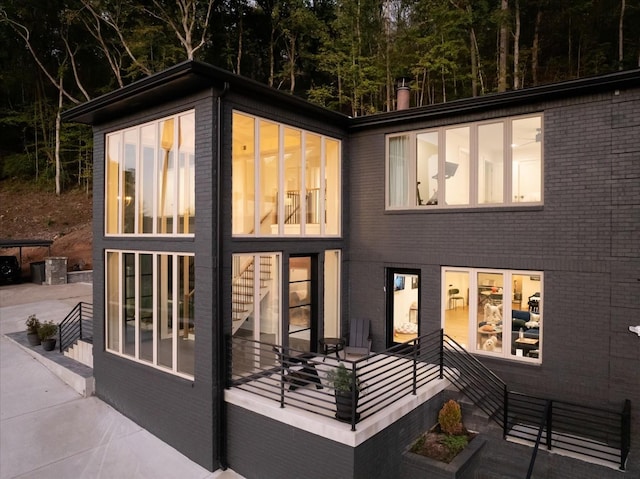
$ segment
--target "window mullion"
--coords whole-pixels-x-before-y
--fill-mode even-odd
[[[154,253],[152,256],[152,271],[153,277],[152,286],[152,310],[153,332],[152,343],[153,347],[152,358],[153,365],[158,365],[158,353],[159,333],[161,325],[159,320],[158,301],[159,301],[158,294],[159,289],[158,284],[159,279],[158,260],[159,255]]]
[[[470,132],[469,159],[470,172],[469,185],[469,206],[474,207],[478,207],[478,180],[479,160],[479,129],[477,124],[471,125]]]
[[[254,176],[254,232],[253,236],[261,236],[261,229],[260,225],[261,221],[261,203],[263,200],[261,195],[260,180],[260,169],[261,165],[260,156],[261,152],[260,141],[261,136],[260,125],[260,121],[255,118],[254,125],[254,169],[253,167]]]
[[[438,176],[437,180],[438,188],[438,193],[436,199],[438,208],[442,208],[445,204],[446,192],[445,190],[446,186],[445,174],[446,166],[446,128],[439,128],[438,149]]]
[[[326,138],[322,135],[320,145],[321,145],[320,156],[320,181],[319,204],[319,232],[320,236],[324,237],[326,233],[326,200],[327,196],[326,187]]]
[[[140,253],[135,251],[134,256],[134,315],[134,357],[139,361],[140,323]]]
[[[118,309],[118,351],[120,354],[124,354],[124,343],[123,324],[124,316],[123,299],[124,285],[125,277],[124,279],[125,272],[123,254],[122,252],[118,252],[118,269],[119,267],[118,276],[118,303],[120,307]]]
[[[407,190],[407,205],[404,207],[411,208],[416,208],[417,204],[417,133],[412,131],[409,137],[409,150],[408,154],[409,158],[407,168],[408,166],[408,172],[407,179],[408,183]]]
[[[512,175],[513,170],[512,157],[513,149],[512,120],[508,119],[503,122],[504,134],[504,171],[504,204],[513,204],[514,202],[512,186]]]
[[[284,127],[281,123],[279,126],[278,168],[278,199],[277,203],[278,235],[281,236],[284,234],[284,219],[285,209],[284,205],[286,196],[285,185],[284,145],[285,138],[284,131]]]
[[[300,235],[304,237],[306,233],[307,191],[307,179],[306,175],[307,159],[306,136],[306,131],[301,131],[301,152],[300,169],[301,167],[300,180]]]
[[[172,263],[172,312],[172,359],[171,363],[173,372],[178,372],[177,360],[178,338],[178,306],[179,302],[178,293],[179,290],[178,285],[179,274],[178,276],[178,255],[169,255],[169,258]]]

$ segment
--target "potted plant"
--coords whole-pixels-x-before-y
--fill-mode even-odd
[[[329,384],[335,391],[336,411],[336,418],[341,421],[351,422],[357,407],[360,389],[360,381],[352,370],[347,369],[343,363],[340,363],[337,368],[331,369],[327,374],[327,380]],[[355,413],[356,421],[359,417],[359,413]]]
[[[39,326],[38,333],[40,339],[44,350],[47,351],[51,351],[55,348],[56,340],[56,336],[58,329],[58,325],[50,321],[46,321]]]
[[[41,342],[38,334],[38,330],[41,324],[39,320],[34,313],[27,318],[25,323],[27,330],[27,337],[28,341],[31,346],[36,346],[41,344]]]

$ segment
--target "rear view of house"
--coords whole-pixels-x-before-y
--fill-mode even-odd
[[[619,413],[619,461],[613,468],[584,462],[589,475],[607,478],[617,466],[639,475],[640,464],[630,451],[640,439],[640,336],[630,331],[640,316],[640,70],[351,119],[204,63],[186,62],[65,112],[66,120],[91,124],[94,129],[94,370],[98,396],[210,471],[227,466],[248,477],[324,477],[329,463],[334,477],[399,477],[401,441],[427,424],[446,392],[465,377],[462,366],[444,361],[448,344],[505,384],[498,413],[507,433],[509,404],[522,396]],[[367,370],[368,399],[348,424],[336,421],[326,375],[344,356],[351,324],[364,318],[369,329],[363,352],[347,362]],[[410,358],[406,351],[432,342],[442,353],[437,388],[432,381],[429,394],[411,391],[392,397],[378,388],[391,357]],[[297,404],[280,380],[294,371],[303,380],[295,394],[318,394]],[[540,477],[568,477],[570,467]],[[286,361],[289,356],[297,358],[296,369]]]

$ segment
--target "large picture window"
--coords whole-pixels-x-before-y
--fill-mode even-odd
[[[105,313],[106,349],[111,352],[170,371],[175,374],[190,378],[194,376],[195,311],[194,255],[125,251],[106,251],[106,298]]]
[[[195,231],[195,113],[191,111],[109,134],[106,138],[106,167],[105,230],[107,235],[192,235]]]
[[[332,138],[234,111],[232,123],[232,224],[233,234],[237,236],[339,236],[341,220],[341,176],[340,141]]]
[[[471,352],[493,356],[532,362],[540,362],[542,358],[542,340],[543,322],[542,318],[543,274],[538,271],[521,271],[460,268],[446,267],[442,273],[442,322],[445,333]]]
[[[418,208],[422,209],[499,206],[542,204],[542,155],[543,127],[541,114],[444,127],[422,131],[406,132],[387,136],[387,174],[386,205],[388,210]]]

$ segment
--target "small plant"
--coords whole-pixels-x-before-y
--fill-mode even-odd
[[[460,406],[455,400],[450,400],[444,404],[438,415],[438,419],[442,432],[452,435],[459,435],[464,433],[464,428],[462,422],[462,415]]]
[[[37,315],[33,314],[29,316],[25,322],[28,334],[38,334],[38,331],[41,324],[39,320],[36,316]]]
[[[52,321],[46,321],[40,325],[38,330],[38,334],[41,340],[42,341],[54,338],[58,330],[58,326]]]
[[[447,435],[442,438],[440,442],[448,449],[453,457],[454,457],[464,449],[467,445],[469,441],[466,435]]]
[[[357,378],[354,379],[354,372],[346,368],[343,363],[340,363],[338,367],[329,371],[327,374],[327,380],[333,387],[336,391],[347,392],[351,391],[354,384],[359,391],[360,383]]]

